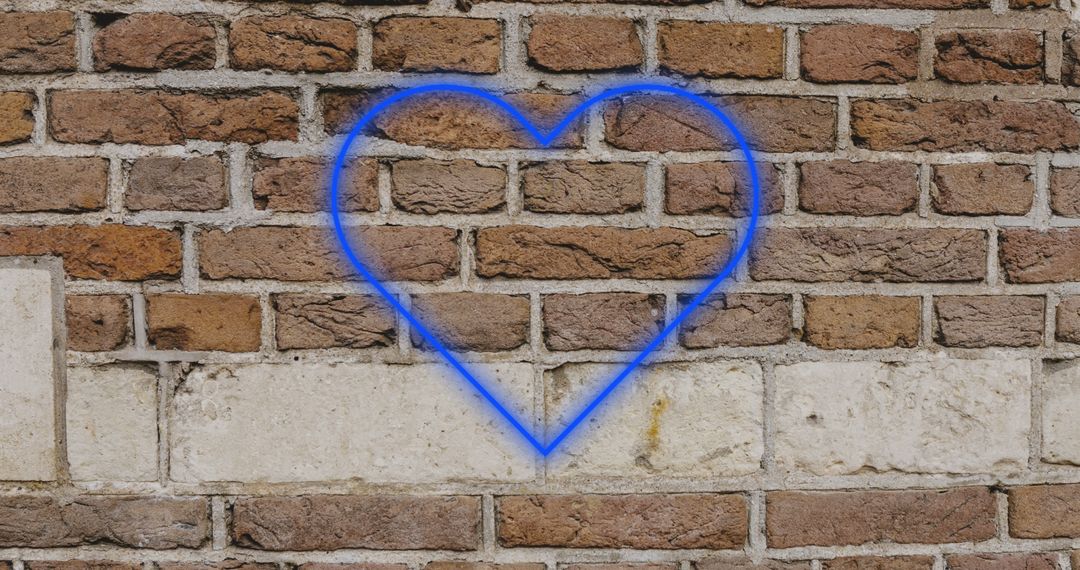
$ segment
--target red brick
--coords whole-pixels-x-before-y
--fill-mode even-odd
[[[822,561],[822,570],[932,570],[934,566],[934,558],[930,556],[916,556],[876,557],[863,556],[859,557],[843,557]]]
[[[394,346],[397,336],[395,311],[378,296],[367,295],[277,294],[272,297],[275,311],[277,349],[366,348]]]
[[[256,352],[261,346],[261,312],[259,299],[253,296],[224,294],[158,294],[147,296],[148,341],[155,348],[165,350],[184,350],[193,351],[216,350],[231,352]]]
[[[1005,229],[999,235],[999,253],[1006,280],[1012,283],[1050,283],[1080,280],[1080,229],[1066,229],[1042,231],[1031,229]]]
[[[72,13],[61,11],[49,12],[0,12],[0,72],[9,73],[48,73],[60,71],[70,71],[76,69],[76,46],[74,17]]]
[[[918,53],[919,39],[917,33],[874,25],[828,25],[813,27],[801,33],[801,68],[803,78],[811,82],[826,83],[859,82],[864,83],[903,83],[916,79],[918,71]]]
[[[1074,538],[1080,537],[1080,484],[1028,486],[1011,488],[1008,492],[1009,514],[1009,535],[1015,538],[1029,539]]]
[[[347,19],[310,17],[298,14],[287,14],[279,16],[252,16],[239,19],[231,25],[229,35],[231,67],[244,70],[272,69],[293,72],[315,72],[350,71],[356,69],[357,47],[357,25]]]
[[[1080,296],[1072,296],[1063,298],[1057,307],[1056,318],[1056,339],[1063,342],[1080,343]]]
[[[0,212],[6,213],[21,212],[78,212],[100,210],[107,205],[108,175],[108,160],[100,158],[35,157],[12,157],[0,159]]]
[[[545,343],[550,350],[563,351],[591,349],[602,350],[638,350],[663,329],[665,314],[665,296],[640,293],[590,293],[545,295],[542,300],[543,328]]]
[[[66,325],[68,332],[67,349],[78,351],[104,351],[117,350],[129,345],[132,334],[132,310],[130,297],[123,295],[70,295],[65,298],[66,312]]]
[[[892,297],[872,295],[853,296],[806,296],[805,301],[804,341],[823,349],[873,349],[897,347],[910,348],[918,345],[921,320],[921,301],[919,297]]]
[[[784,64],[784,30],[778,26],[686,21],[677,20],[660,22],[657,27],[658,57],[661,68],[683,75],[714,78],[770,79],[782,77]]]
[[[329,178],[332,165],[324,159],[313,157],[290,157],[286,158],[262,158],[256,161],[252,190],[256,209],[284,212],[313,212],[329,210]],[[377,188],[378,164],[372,159],[359,159],[348,164],[343,171],[339,184],[339,209],[344,212],[377,211],[379,207]]]
[[[531,28],[526,45],[530,64],[544,70],[558,72],[574,72],[632,70],[643,64],[643,50],[635,23],[629,19],[616,18],[546,15],[530,18]]]
[[[81,279],[101,279],[123,281],[140,281],[150,279],[167,279],[179,277],[181,269],[181,242],[179,232],[151,227],[110,225],[95,226],[74,225],[39,227],[0,226],[0,256],[20,255],[25,256],[55,255],[63,258],[65,269],[69,277]]]
[[[945,557],[947,566],[951,570],[1058,570],[1057,554],[1015,553],[1006,554],[950,554]]]
[[[934,165],[931,196],[934,209],[943,214],[966,215],[1026,215],[1030,210],[1033,202],[1035,189],[1030,167],[1022,165],[973,164]]]
[[[472,18],[392,16],[376,23],[373,29],[372,57],[375,69],[389,71],[422,72],[448,71],[486,74],[497,73],[500,67],[501,51],[501,26],[498,20]]]
[[[714,348],[718,346],[758,346],[784,343],[790,338],[792,326],[792,301],[789,295],[735,293],[712,296],[696,308],[680,325],[679,334],[680,343],[687,348]],[[693,297],[680,296],[680,307],[685,307]]]
[[[122,17],[103,26],[93,39],[94,68],[99,71],[114,69],[121,70],[154,71],[169,69],[213,69],[216,58],[216,32],[213,25],[206,17],[194,16],[180,16],[163,13],[139,13]]]
[[[434,334],[437,339],[450,349],[487,352],[511,350],[529,343],[530,303],[528,296],[463,292],[459,293],[439,293],[413,296],[411,311]],[[417,346],[428,345],[414,329],[412,337],[413,344]]]
[[[0,144],[11,144],[29,141],[32,135],[35,123],[33,112],[35,98],[32,94],[20,92],[0,92]]]
[[[1055,168],[1051,170],[1050,183],[1050,202],[1053,212],[1059,215],[1071,217],[1080,217],[1080,168],[1069,168],[1063,169]]]
[[[225,167],[217,156],[185,158],[173,157],[149,157],[136,160],[130,169],[128,187],[124,197],[124,206],[130,210],[191,210],[200,211],[221,209],[228,205],[227,181]]]
[[[1006,296],[939,296],[934,299],[936,322],[935,334],[937,342],[943,345],[967,348],[980,348],[994,346],[1021,347],[1034,347],[1042,345],[1044,324],[1045,302],[1044,297]]]
[[[965,30],[942,33],[935,38],[936,50],[934,70],[938,78],[957,83],[996,83],[1035,84],[1043,81],[1043,50],[1041,33],[1024,30]]]
[[[681,215],[732,215],[741,217],[749,215],[751,198],[748,170],[745,162],[674,163],[667,166],[665,180],[665,211],[670,214]],[[784,198],[778,167],[770,163],[755,163],[759,184],[759,215],[779,213],[783,208]]]
[[[799,204],[803,211],[820,214],[841,214],[863,216],[886,215],[898,215],[913,211],[917,205],[919,196],[917,167],[914,163],[898,162],[851,162],[844,160],[804,163],[800,165]]]
[[[482,165],[470,160],[443,161],[426,159],[405,159],[391,163],[391,197],[396,207],[407,212],[421,214],[433,214],[442,212],[459,213],[482,213],[504,208],[505,204],[507,178],[503,167]]]
[[[941,9],[990,8],[990,0],[746,0],[747,4],[754,6],[778,6],[800,8],[859,8],[882,9],[894,8],[901,9]]]
[[[552,161],[521,164],[520,173],[525,209],[532,212],[582,214],[615,214],[640,210],[644,202],[645,184],[645,168],[643,164],[575,161]]]

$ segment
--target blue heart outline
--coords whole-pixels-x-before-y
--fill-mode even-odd
[[[330,208],[336,236],[351,264],[372,287],[405,318],[416,331],[542,456],[548,456],[636,369],[676,330],[735,269],[740,261],[747,253],[757,229],[761,196],[759,178],[749,145],[739,129],[721,110],[701,96],[683,89],[663,84],[636,83],[609,88],[579,104],[560,122],[546,133],[539,129],[515,107],[498,96],[483,89],[463,84],[434,83],[408,88],[394,93],[374,106],[358,120],[345,139],[334,163],[330,187]],[[379,113],[407,98],[432,92],[461,93],[477,97],[497,106],[515,120],[542,148],[547,148],[575,121],[597,103],[631,93],[658,92],[676,96],[707,110],[723,125],[735,140],[746,161],[751,183],[751,201],[745,235],[723,269],[660,331],[617,376],[609,382],[557,436],[546,445],[541,442],[454,356],[452,352],[395,297],[356,255],[346,233],[338,205],[340,181],[353,143]]]

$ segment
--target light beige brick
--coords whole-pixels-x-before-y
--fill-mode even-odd
[[[1063,464],[1080,465],[1080,424],[1077,420],[1077,411],[1080,407],[1080,366],[1075,363],[1047,363],[1045,368],[1046,380],[1042,390],[1042,457],[1045,462]]]
[[[69,368],[67,375],[67,421],[68,455],[72,478],[77,480],[128,481],[157,481],[158,441],[156,375],[147,369],[130,366],[106,366],[90,368]]]

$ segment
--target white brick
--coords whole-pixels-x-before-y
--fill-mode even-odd
[[[776,463],[783,471],[830,475],[851,474],[868,471],[895,471],[925,473],[1016,473],[1027,464],[1031,385],[1030,362],[1018,360],[965,360],[939,359],[927,362],[899,363],[863,362],[811,362],[776,367]]]
[[[205,481],[290,482],[357,479],[372,482],[525,481],[535,477],[535,451],[447,366],[431,364],[406,366],[373,364],[292,364],[288,365],[207,366],[194,370],[176,392],[171,421],[171,472],[174,480],[186,482]],[[469,366],[491,382],[522,421],[533,422],[533,368],[525,363]]]
[[[1046,381],[1042,391],[1042,457],[1046,462],[1080,465],[1080,424],[1078,412],[1080,408],[1080,366],[1071,363],[1067,364],[1048,365]]]
[[[48,270],[27,268],[0,268],[0,362],[2,366],[0,386],[0,480],[46,481],[56,478],[54,343],[52,276]]]
[[[654,365],[633,374],[598,408],[598,412],[578,428],[549,459],[549,472],[554,476],[733,476],[751,474],[760,469],[763,450],[763,379],[760,366],[754,362],[722,361],[718,362],[670,363]],[[549,426],[563,426],[623,368],[606,364],[567,364],[545,374],[548,398]]]
[[[68,368],[67,424],[68,454],[72,478],[78,480],[157,481],[157,453],[158,445],[156,375],[144,369],[131,367],[110,366],[91,368]]]

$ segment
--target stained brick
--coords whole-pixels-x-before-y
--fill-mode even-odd
[[[132,331],[132,311],[130,298],[125,295],[72,295],[65,298],[68,339],[67,346],[68,350],[83,351],[107,351],[121,349],[130,342]]]
[[[35,123],[33,112],[35,100],[34,96],[28,93],[18,92],[0,92],[0,144],[11,144],[29,141],[32,135]]]
[[[804,340],[813,345],[827,349],[865,349],[899,347],[910,348],[918,345],[921,317],[921,303],[919,297],[892,297],[867,295],[863,296],[808,296],[805,300],[805,325]]]
[[[253,296],[224,294],[203,294],[197,295],[175,294],[147,295],[148,342],[157,349],[192,350],[218,350],[230,352],[250,352],[260,348],[261,312],[258,298]]]

